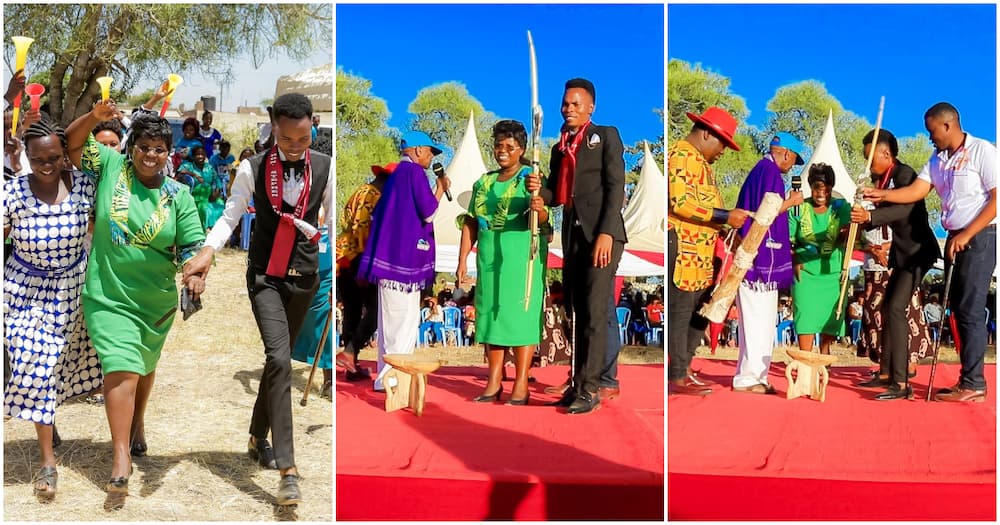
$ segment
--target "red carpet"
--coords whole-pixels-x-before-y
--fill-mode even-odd
[[[531,405],[523,407],[471,402],[485,384],[486,367],[444,367],[429,376],[426,409],[419,419],[408,409],[386,414],[383,394],[372,391],[370,382],[352,383],[337,381],[336,520],[468,520],[505,519],[528,520],[569,519],[662,520],[664,515],[663,366],[659,365],[619,366],[622,395],[589,415],[567,415],[542,403],[557,399],[542,392],[545,386],[559,384],[566,378],[568,366],[551,366],[531,371],[538,381],[531,384]],[[512,382],[506,381],[503,401],[508,400]]]
[[[996,365],[987,365],[986,374],[990,389],[986,403],[958,404],[925,401],[930,366],[921,366],[913,382],[916,399],[881,402],[872,399],[882,389],[863,389],[852,386],[867,376],[868,368],[833,368],[825,404],[807,398],[785,399],[787,385],[783,364],[773,364],[770,379],[779,396],[736,393],[729,390],[736,362],[696,359],[692,368],[701,370],[700,376],[719,383],[709,397],[670,396],[668,402],[668,520],[996,520]],[[934,389],[956,384],[959,365],[938,365]]]

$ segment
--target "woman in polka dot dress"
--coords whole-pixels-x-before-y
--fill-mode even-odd
[[[13,253],[4,266],[4,342],[10,357],[12,375],[5,390],[4,415],[34,422],[41,455],[41,469],[36,476],[34,490],[38,497],[49,499],[55,496],[57,479],[53,446],[55,408],[67,399],[101,389],[102,375],[98,357],[87,336],[81,305],[81,292],[86,274],[87,258],[83,240],[87,230],[95,189],[91,179],[78,171],[72,171],[66,160],[66,136],[62,129],[45,120],[29,126],[23,138],[32,172],[28,176],[6,181],[3,187],[4,235],[12,240]]]

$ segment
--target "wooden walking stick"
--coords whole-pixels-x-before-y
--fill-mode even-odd
[[[532,150],[532,173],[540,176],[540,151],[541,131],[543,115],[538,99],[537,62],[533,40],[529,30],[527,34],[529,47],[530,63],[531,94],[532,128],[531,144]],[[536,259],[539,255],[539,240],[538,213],[530,209],[529,214],[530,242],[526,276],[524,308],[528,312],[532,294],[534,266]],[[539,190],[532,191],[530,196],[535,197],[539,195]]]
[[[945,253],[945,261],[946,265],[944,295],[942,302],[942,310],[938,325],[937,335],[933,344],[933,355],[932,365],[929,377],[928,389],[926,397],[926,401],[930,402],[933,394],[933,385],[939,353],[940,340],[943,334],[943,327],[948,309],[951,284],[954,270],[954,263],[949,265],[947,259],[947,251],[948,247],[946,242]]]
[[[758,209],[754,214],[753,222],[746,236],[736,250],[730,271],[714,290],[709,302],[700,309],[699,314],[715,323],[721,323],[724,319],[738,292],[739,286],[746,274],[752,266],[760,245],[767,233],[770,226],[778,215],[784,199],[778,193],[768,192],[764,196]]]
[[[845,253],[840,276],[840,291],[835,311],[836,319],[841,319],[843,315],[843,305],[849,283],[849,273],[854,247],[858,234],[859,224],[852,222],[849,227]],[[870,175],[871,167],[875,152],[884,111],[885,96],[881,96],[871,149],[867,157],[865,173]],[[860,206],[862,202],[863,188],[859,186],[856,191],[853,206]],[[858,181],[863,185],[863,180]]]
[[[308,398],[313,380],[322,351],[324,350],[331,323],[332,312],[325,317],[326,318],[320,339],[318,343],[306,385],[304,390],[303,397],[300,402],[300,406],[307,406]]]

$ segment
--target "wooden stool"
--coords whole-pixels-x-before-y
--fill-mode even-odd
[[[421,416],[425,405],[427,375],[441,367],[441,361],[436,357],[414,354],[387,354],[383,356],[384,362],[394,367],[383,378],[386,394],[385,411],[390,412],[407,407],[412,408],[417,416]],[[393,383],[390,379],[395,379],[395,385]]]
[[[837,361],[836,356],[791,349],[787,349],[786,353],[793,359],[786,367],[785,375],[789,385],[787,391],[786,399],[793,399],[800,396],[808,396],[821,402],[825,402],[825,393],[829,380],[829,376],[826,366]],[[797,375],[793,382],[792,375],[793,370]]]

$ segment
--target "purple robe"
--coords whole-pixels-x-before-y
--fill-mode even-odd
[[[760,283],[757,287],[768,290],[789,288],[792,284],[793,276],[791,245],[789,230],[788,211],[779,213],[769,228],[767,235],[761,243],[752,266],[745,276],[744,281],[751,283]],[[766,192],[776,193],[784,199],[785,187],[780,168],[768,155],[761,159],[749,173],[741,188],[735,207],[756,212]],[[753,223],[748,219],[740,229],[740,234],[744,239]]]
[[[358,277],[372,283],[387,280],[403,284],[406,291],[415,291],[434,282],[435,244],[433,223],[431,219],[437,210],[439,202],[431,190],[426,172],[421,166],[404,157],[385,184],[372,216],[372,221],[364,252],[361,257]]]

